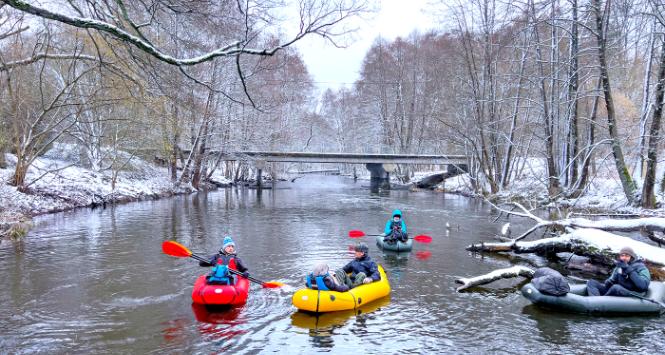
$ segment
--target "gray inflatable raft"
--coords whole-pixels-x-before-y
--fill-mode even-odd
[[[382,234],[376,237],[376,242],[377,246],[385,250],[401,252],[411,251],[413,246],[413,239],[409,239],[405,242],[389,243],[384,242]]]
[[[665,308],[663,305],[665,298],[665,284],[658,282],[651,282],[646,296],[642,298],[634,297],[598,296],[586,296],[586,285],[571,285],[569,293],[563,296],[553,296],[544,294],[538,291],[531,282],[525,285],[521,290],[522,294],[534,304],[555,310],[577,313],[598,314],[620,314],[627,315],[634,314],[661,313],[665,312]]]

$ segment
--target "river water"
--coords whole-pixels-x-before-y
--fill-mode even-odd
[[[555,313],[533,307],[519,294],[519,280],[503,280],[469,293],[456,293],[454,281],[457,276],[473,276],[511,265],[511,258],[474,255],[463,250],[468,243],[489,239],[500,228],[488,206],[477,200],[440,193],[395,191],[382,195],[371,194],[363,185],[340,177],[311,176],[258,193],[254,190],[231,188],[208,193],[121,205],[104,209],[84,209],[39,217],[29,235],[20,242],[1,241],[0,256],[0,353],[217,353],[307,353],[323,352],[346,353],[538,353],[660,352],[665,344],[665,321],[658,317],[594,317]],[[351,228],[378,234],[394,208],[402,209],[411,235],[424,234],[434,237],[432,244],[416,244],[412,253],[404,255],[389,254],[378,250],[371,237],[362,238],[370,245],[370,255],[386,269],[392,288],[390,297],[367,305],[355,312],[338,312],[317,317],[299,312],[291,305],[291,294],[303,284],[303,277],[316,264],[322,261],[337,269],[351,259],[350,247],[357,241],[346,236]],[[279,289],[263,289],[253,284],[247,305],[227,312],[212,313],[191,305],[191,288],[196,277],[207,271],[191,259],[174,258],[161,253],[161,242],[174,239],[200,254],[214,254],[226,234],[233,235],[240,255],[257,279],[285,282],[289,286]]]

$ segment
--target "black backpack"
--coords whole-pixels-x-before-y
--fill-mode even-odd
[[[547,267],[543,267],[536,270],[533,278],[531,282],[537,290],[544,294],[555,296],[562,296],[566,294],[570,291],[570,287],[566,278],[557,271]]]

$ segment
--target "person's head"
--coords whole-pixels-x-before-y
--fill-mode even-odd
[[[328,265],[324,263],[320,263],[315,266],[312,273],[315,276],[321,276],[325,275],[329,273],[329,267]]]
[[[628,246],[626,246],[621,249],[619,253],[619,260],[624,261],[622,262],[628,263],[636,259],[636,255],[632,248]]]
[[[359,259],[368,254],[369,249],[367,245],[364,243],[359,243],[354,246],[355,257],[357,259]]]
[[[235,244],[231,237],[229,236],[225,236],[223,243],[222,249],[220,251],[227,254],[234,254],[235,252]]]
[[[392,215],[393,221],[398,222],[401,220],[402,216],[402,214],[400,210],[395,210]]]

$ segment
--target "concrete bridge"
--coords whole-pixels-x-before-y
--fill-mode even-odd
[[[431,155],[409,154],[376,154],[354,153],[326,153],[304,152],[273,152],[245,151],[225,153],[214,152],[210,153],[216,155],[221,154],[221,160],[251,162],[257,169],[257,184],[261,184],[261,175],[266,162],[289,162],[312,163],[331,163],[364,164],[370,172],[372,187],[389,188],[389,174],[396,169],[396,164],[418,164],[447,165],[448,173],[457,174],[467,171],[467,157],[463,155]]]

